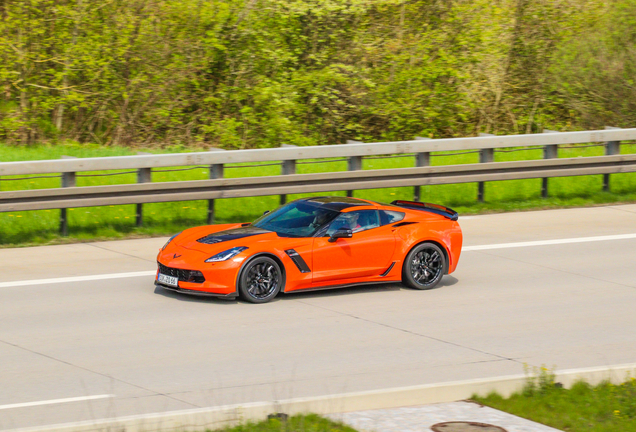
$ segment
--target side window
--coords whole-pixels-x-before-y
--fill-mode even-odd
[[[354,233],[374,228],[380,226],[378,211],[374,210],[361,210],[359,211],[354,211],[340,214],[331,224],[326,233],[327,236],[331,236],[335,231],[341,228],[350,228]]]
[[[388,211],[382,210],[378,213],[380,213],[381,225],[385,225],[401,221],[405,216],[405,213],[401,212],[393,211]]]

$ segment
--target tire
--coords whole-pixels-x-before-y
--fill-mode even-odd
[[[238,288],[241,298],[252,303],[265,303],[271,300],[280,292],[283,282],[283,277],[281,269],[277,262],[270,258],[265,256],[260,256],[249,261],[241,271]]]
[[[432,289],[440,282],[445,272],[446,264],[446,260],[445,255],[439,246],[427,242],[416,246],[408,253],[403,266],[402,279],[404,284],[412,288],[423,290]]]

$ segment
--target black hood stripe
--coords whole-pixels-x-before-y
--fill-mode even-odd
[[[216,232],[208,235],[197,240],[197,242],[205,244],[214,244],[243,238],[263,234],[270,233],[270,231],[255,227],[247,226],[248,227],[243,227]]]

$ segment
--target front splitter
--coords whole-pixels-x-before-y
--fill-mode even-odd
[[[179,293],[196,296],[205,297],[212,297],[221,299],[232,300],[236,299],[239,296],[235,293],[225,294],[221,294],[211,293],[193,290],[186,289],[177,287],[172,287],[155,281],[154,283],[156,287],[157,286],[167,290]]]

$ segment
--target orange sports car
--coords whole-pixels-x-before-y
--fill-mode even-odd
[[[267,212],[253,223],[215,225],[187,229],[169,240],[157,255],[158,267],[155,284],[169,290],[187,294],[233,298],[240,296],[249,302],[260,303],[268,302],[280,292],[287,293],[368,284],[399,282],[416,289],[430,289],[437,285],[443,276],[455,270],[461,253],[462,236],[457,213],[446,207],[433,204],[407,201],[394,201],[388,205],[361,199],[341,197],[311,197],[293,201],[271,212]]]

